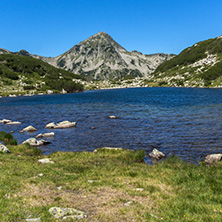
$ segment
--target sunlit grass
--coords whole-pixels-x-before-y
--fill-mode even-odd
[[[23,221],[31,215],[34,217],[40,217],[42,221],[60,221],[53,218],[48,212],[49,208],[53,206],[66,207],[71,207],[84,211],[88,217],[82,221],[221,221],[222,211],[221,203],[222,201],[222,192],[221,181],[222,183],[221,165],[212,166],[210,167],[203,164],[198,166],[183,162],[176,157],[172,157],[152,166],[146,164],[142,161],[144,156],[144,151],[115,150],[100,150],[95,153],[86,152],[76,153],[69,152],[65,153],[60,152],[54,153],[48,157],[56,163],[52,164],[41,164],[37,160],[45,157],[39,153],[38,149],[25,145],[9,146],[11,154],[0,154],[0,161],[1,172],[0,181],[0,221]]]

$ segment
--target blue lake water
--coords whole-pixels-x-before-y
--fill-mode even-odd
[[[167,154],[174,154],[187,161],[197,162],[201,160],[208,154],[222,152],[222,90],[216,89],[176,88],[133,88],[129,89],[121,89],[86,91],[82,93],[59,95],[47,95],[27,97],[3,98],[0,99],[0,119],[6,118],[15,121],[21,121],[23,125],[6,125],[0,124],[0,129],[8,132],[15,131],[14,136],[20,143],[26,139],[38,135],[36,134],[55,131],[55,138],[49,139],[52,143],[50,145],[41,147],[45,154],[48,154],[55,151],[93,151],[95,148],[107,146],[112,147],[119,147],[133,149],[144,149],[149,153],[154,147]],[[77,128],[50,130],[44,128],[47,123],[52,122],[58,122],[64,120],[77,121]],[[39,130],[31,134],[24,133],[20,135],[19,131],[30,124]],[[108,115],[114,115],[119,117],[119,119],[109,119]],[[95,130],[90,128],[95,126]]]

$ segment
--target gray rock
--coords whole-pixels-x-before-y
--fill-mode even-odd
[[[76,126],[76,122],[63,121],[61,122],[60,122],[56,124],[53,122],[46,125],[45,128],[52,129],[60,129],[74,127]]]
[[[49,213],[55,217],[56,218],[61,218],[65,220],[68,219],[72,218],[75,219],[81,219],[85,217],[86,217],[85,213],[82,211],[72,208],[65,208],[57,207],[53,207],[49,209]]]
[[[153,150],[150,154],[149,152],[149,157],[150,157],[154,160],[159,160],[166,157],[166,155],[158,150],[157,149],[153,149]]]
[[[118,119],[120,117],[117,117],[113,115],[109,116],[110,119]]]
[[[30,138],[26,140],[21,144],[29,143],[27,144],[30,144],[32,146],[39,146],[46,145],[50,144],[50,142],[43,140],[38,140],[34,138]]]
[[[30,126],[27,127],[20,131],[21,132],[33,132],[38,130],[34,127],[30,125]]]
[[[205,163],[210,164],[212,164],[222,161],[222,154],[211,154],[207,156],[206,155],[205,162]]]
[[[50,137],[54,137],[55,135],[55,133],[53,132],[49,132],[51,133],[47,133],[41,134],[41,133],[36,136],[36,138]]]
[[[6,119],[2,119],[1,121],[0,119],[0,123],[6,124],[7,123],[11,122],[11,120]]]
[[[16,121],[12,122],[14,121],[6,123],[6,125],[18,125],[22,123],[18,121]]]
[[[44,159],[39,159],[38,162],[45,164],[45,163],[49,163],[54,164],[54,161],[50,161],[52,160],[49,158],[42,158]]]
[[[63,220],[67,220],[74,219],[74,220],[78,219],[82,219],[88,216],[84,215],[72,215],[70,216],[66,216],[61,219]]]
[[[29,218],[25,220],[28,222],[41,222],[41,219],[39,218]]]
[[[53,122],[49,123],[44,127],[50,129],[54,129],[56,125],[54,124],[56,123]]]
[[[0,152],[5,153],[10,153],[10,152],[6,146],[0,143]]]

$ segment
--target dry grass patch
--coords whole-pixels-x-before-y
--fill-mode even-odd
[[[56,187],[43,185],[39,186],[32,184],[26,184],[23,191],[19,192],[18,196],[22,197],[26,203],[30,207],[56,206],[63,207],[69,207],[84,211],[88,216],[87,220],[94,221],[102,220],[111,221],[116,221],[116,217],[120,221],[138,221],[138,216],[151,211],[156,208],[157,204],[148,196],[144,197],[140,196],[133,196],[133,197],[126,192],[115,189],[109,188],[111,187],[96,188],[92,191],[79,190],[79,191],[64,190],[62,189],[60,190]],[[130,204],[126,205],[128,201]]]

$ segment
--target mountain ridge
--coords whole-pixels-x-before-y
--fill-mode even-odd
[[[81,75],[89,79],[94,80],[109,80],[114,78],[118,78],[120,79],[126,76],[141,77],[146,77],[152,73],[161,63],[174,57],[176,55],[172,54],[159,53],[147,55],[142,53],[135,50],[131,52],[128,51],[113,39],[110,35],[102,31],[96,34],[95,34],[75,45],[67,51],[55,57],[46,57],[38,55],[30,54],[26,50],[21,50],[15,54],[26,56],[30,56],[34,58],[40,59],[56,67],[64,69],[73,73]],[[9,51],[2,49],[0,53],[13,53]]]

